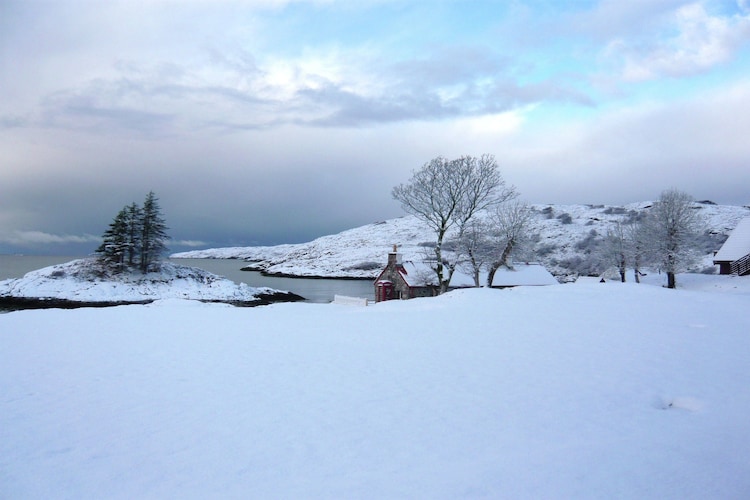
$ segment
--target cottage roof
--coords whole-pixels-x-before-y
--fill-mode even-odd
[[[521,286],[526,286],[549,285],[558,284],[558,282],[550,272],[545,267],[540,264],[514,264],[513,269],[502,268],[498,269],[494,276],[492,286],[498,287]]]
[[[733,262],[749,254],[750,254],[750,217],[746,217],[740,221],[721,248],[714,257],[714,262]]]
[[[497,270],[493,279],[492,286],[502,287],[519,286],[549,285],[558,283],[552,274],[539,264],[514,264],[514,269],[501,268]],[[402,266],[404,272],[401,273],[408,285],[413,287],[433,285],[437,283],[436,276],[431,264],[426,262],[403,261]],[[457,268],[451,279],[450,286],[455,288],[475,286],[473,276]],[[484,286],[488,275],[483,271],[480,275],[480,283]]]
[[[433,268],[434,264],[430,262],[405,260],[401,264],[401,274],[408,285],[411,287],[437,286],[437,277]],[[451,280],[451,287],[470,287],[474,286],[474,278],[458,269],[454,273]]]

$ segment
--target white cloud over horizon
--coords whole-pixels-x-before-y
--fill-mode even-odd
[[[0,252],[21,250],[38,232],[39,242],[66,243],[66,234],[101,234],[119,209],[153,189],[160,198],[175,242],[221,246],[298,242],[402,213],[390,196],[391,187],[408,179],[410,172],[435,156],[495,154],[505,177],[531,203],[626,203],[656,198],[661,190],[673,186],[700,198],[726,204],[748,204],[750,109],[750,11],[745,3],[726,0],[629,2],[605,0],[573,5],[530,2],[524,4],[380,1],[149,2],[11,1],[0,5],[0,179]]]

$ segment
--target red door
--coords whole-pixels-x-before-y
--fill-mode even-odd
[[[392,299],[393,287],[393,283],[386,281],[382,281],[377,284],[377,291],[376,302],[384,301]]]

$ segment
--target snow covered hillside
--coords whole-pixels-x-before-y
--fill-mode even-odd
[[[253,268],[270,273],[299,276],[358,277],[374,278],[386,263],[388,250],[396,243],[405,260],[421,260],[429,244],[434,243],[434,234],[422,223],[413,216],[378,222],[320,238],[308,243],[276,246],[222,248],[173,254],[173,258],[232,258],[249,260]],[[594,254],[597,245],[616,221],[632,219],[652,204],[645,202],[620,206],[565,205],[532,205],[535,214],[529,232],[535,241],[532,259],[542,263],[561,281],[570,280],[581,274],[597,273],[602,271]],[[719,205],[703,202],[694,205],[705,217],[709,231],[702,243],[705,259],[698,271],[712,266],[711,257],[741,218],[750,216],[750,210],[746,207]]]
[[[277,304],[262,308],[237,308],[179,300],[101,309],[19,311],[0,315],[0,498],[595,498],[684,499],[749,498],[750,335],[750,277],[694,275],[677,277],[684,289],[672,290],[646,284],[571,284],[503,290],[467,289],[434,298],[386,302],[362,308],[328,304]]]
[[[270,300],[292,300],[300,299],[292,294],[268,288],[254,288],[244,284],[239,284],[201,269],[177,265],[167,262],[162,263],[160,271],[143,275],[139,272],[110,275],[94,258],[76,260],[63,264],[48,267],[27,273],[23,278],[0,281],[0,303],[17,304],[22,299],[21,304],[41,298],[40,304],[54,301],[93,304],[134,303],[173,298],[224,302],[247,305],[266,303]]]

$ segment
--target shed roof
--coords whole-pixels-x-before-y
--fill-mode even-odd
[[[733,262],[749,254],[750,254],[750,217],[746,217],[740,221],[721,248],[714,257],[714,263],[721,262]]]

